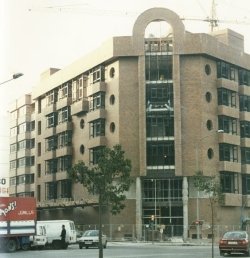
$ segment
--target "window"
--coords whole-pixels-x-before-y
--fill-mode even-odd
[[[116,96],[112,95],[110,97],[110,105],[114,105],[115,103],[115,97]]]
[[[112,67],[109,72],[109,74],[110,78],[114,78],[115,74],[115,70],[114,67]]]
[[[10,169],[15,169],[17,166],[17,161],[16,160],[12,160],[11,162],[10,160]]]
[[[90,137],[91,137],[95,138],[93,137],[104,136],[105,134],[105,119],[99,119],[95,120],[91,122],[90,123]]]
[[[57,147],[57,137],[55,136],[51,136],[53,137],[50,137],[46,139],[45,140],[45,147],[47,151],[55,150]]]
[[[242,194],[247,195],[249,195],[250,193],[250,175],[246,174],[242,174]]]
[[[90,164],[94,164],[93,165],[97,164],[99,159],[101,150],[105,147],[102,146],[100,146],[90,149]]]
[[[38,121],[38,135],[41,135],[41,121]]]
[[[208,75],[212,74],[211,73],[211,68],[209,64],[206,64],[205,67],[205,73]]]
[[[241,147],[241,163],[244,164],[250,164],[250,148],[248,147]]]
[[[239,84],[241,85],[245,85],[250,86],[250,71],[245,69],[241,69],[243,68],[239,69]]]
[[[34,174],[25,174],[23,175],[17,176],[16,181],[16,183],[17,185],[22,184],[30,184],[34,183]]]
[[[13,143],[15,144],[11,144],[10,147],[10,152],[13,153],[11,152],[16,152],[17,150],[17,143]]]
[[[80,128],[83,129],[85,125],[85,123],[84,119],[81,119],[80,122]]]
[[[59,110],[58,111],[58,123],[62,123],[65,122],[70,121],[70,107],[68,106],[69,107],[65,107]]]
[[[57,124],[57,113],[54,112],[48,115],[47,116],[47,126],[48,128],[53,127],[55,127]]]
[[[212,159],[214,156],[214,152],[212,148],[209,148],[207,152],[207,155],[209,159]]]
[[[72,132],[70,131],[65,131],[59,134],[58,135],[58,147],[70,146],[72,142]]]
[[[51,105],[55,103],[56,103],[56,95],[55,91],[51,91],[51,93],[50,91],[46,97],[47,106]]]
[[[145,65],[146,65],[145,69],[146,75],[146,80],[149,81],[157,81],[172,80],[172,55],[146,55]]]
[[[221,171],[223,172],[220,172],[220,181],[223,193],[233,193],[238,192],[238,177],[237,173],[229,172],[225,171]]]
[[[146,202],[152,202],[153,206],[155,201],[160,202],[166,202],[172,200],[177,201],[181,201],[182,199],[182,179],[145,179],[143,182],[143,201]]]
[[[165,112],[169,111],[173,112],[173,87],[172,83],[150,83],[146,85],[146,102],[147,112]]]
[[[110,132],[114,133],[115,131],[115,123],[113,122],[111,123],[110,124]]]
[[[73,196],[71,195],[72,189],[72,184],[70,180],[62,180],[58,182],[60,191],[60,197],[63,198],[70,198]]]
[[[221,115],[218,116],[218,121],[219,129],[226,133],[231,134],[237,135],[237,119],[232,117]]]
[[[175,154],[174,147],[174,141],[167,141],[169,142],[160,141],[156,142],[154,141],[152,142],[147,142],[147,166],[157,166],[161,165],[162,166],[166,166],[175,165],[175,161],[174,152]]]
[[[57,198],[57,182],[48,182],[45,184],[46,196],[46,198],[45,196],[46,200],[58,199]]]
[[[30,156],[28,157],[24,157],[17,159],[17,166],[19,169],[19,167],[34,166],[35,162],[35,158],[34,156]]]
[[[233,91],[223,88],[219,88],[218,91],[218,105],[223,105],[231,107],[236,107],[236,97],[237,95],[235,91]]]
[[[90,71],[92,82],[93,83],[99,82],[100,81],[104,81],[105,79],[105,67],[100,65],[100,66],[94,68]]]
[[[105,92],[99,92],[95,94],[90,97],[89,106],[89,110],[91,111],[102,108],[105,108]]]
[[[49,174],[56,173],[57,171],[57,161],[58,163],[57,159],[50,159],[52,160],[47,160],[45,161],[45,165],[46,173]]]
[[[146,131],[147,137],[167,137],[174,136],[174,118],[171,111],[167,113],[155,113],[151,115],[148,114],[146,120]]]
[[[59,99],[68,98],[66,97],[71,97],[71,83],[69,82],[64,84],[60,87],[59,92]]]
[[[71,156],[61,156],[63,157],[59,157],[58,160],[59,170],[61,171],[65,171],[69,168],[70,168],[72,164],[72,160]]]
[[[245,95],[241,95],[239,96],[240,106],[240,111],[243,111],[250,112],[250,96]]]
[[[208,103],[211,102],[212,96],[210,92],[206,92],[206,96],[205,94],[206,100]]]
[[[240,121],[240,134],[241,138],[250,138],[250,122],[248,121]]]
[[[218,61],[217,64],[217,78],[223,78],[231,80],[236,80],[236,76],[235,76],[237,72],[237,68],[233,65],[225,62],[223,61]]]
[[[11,137],[16,136],[18,131],[17,132],[17,127],[14,127],[10,129],[10,135]]]
[[[238,146],[230,144],[220,143],[219,146],[219,160],[222,161],[238,162]]]
[[[80,153],[83,154],[84,154],[85,150],[85,149],[84,145],[81,145],[80,148]]]

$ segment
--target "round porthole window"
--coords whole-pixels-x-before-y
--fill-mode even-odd
[[[80,122],[80,128],[83,129],[85,125],[85,123],[84,119],[81,119]]]
[[[110,69],[109,76],[110,74],[110,78],[114,78],[115,74],[115,69],[113,67]]]
[[[113,134],[115,130],[115,123],[113,121],[110,125],[110,130]]]
[[[207,152],[207,155],[209,159],[212,159],[214,155],[213,149],[211,148],[209,148]]]
[[[84,154],[85,150],[85,149],[84,145],[81,145],[80,148],[80,153],[83,154]]]
[[[110,97],[110,104],[113,105],[114,105],[115,101],[115,97],[116,96],[112,95]]]
[[[211,73],[211,68],[209,64],[206,64],[205,67],[205,73],[208,75],[212,74]]]
[[[210,92],[206,92],[206,96],[205,94],[206,100],[207,102],[211,102],[212,96]]]
[[[213,124],[211,120],[207,120],[207,128],[208,130],[212,130],[213,128]]]

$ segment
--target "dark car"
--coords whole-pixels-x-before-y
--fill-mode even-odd
[[[246,255],[247,256],[249,256],[249,248],[250,246],[248,233],[246,231],[242,231],[241,230],[237,231],[229,231],[225,233],[219,242],[219,245],[220,255],[223,256],[226,254],[238,253],[242,253]]]

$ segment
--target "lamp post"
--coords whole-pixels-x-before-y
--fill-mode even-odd
[[[199,226],[200,215],[199,198],[199,190],[197,191],[196,204],[196,224],[197,236],[197,240],[199,240],[200,236],[200,224]],[[200,144],[203,139],[204,141],[204,139],[214,135],[215,134],[208,134],[210,135],[205,135],[207,136],[200,138],[202,139],[199,139],[196,145],[196,167],[197,173],[200,168],[199,160],[198,156],[198,152],[199,148],[198,149],[198,144]],[[222,133],[225,131],[220,129],[215,132],[216,133]]]
[[[18,78],[24,75],[22,74],[24,73],[17,73],[13,74],[12,78],[3,82],[0,83],[0,85],[4,84],[10,81]]]

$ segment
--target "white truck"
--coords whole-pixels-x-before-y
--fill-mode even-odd
[[[43,227],[45,228],[47,243],[46,241],[46,246],[55,249],[67,249],[68,245],[77,243],[76,242],[76,231],[74,222],[70,220],[47,220],[43,221],[37,221],[37,227]],[[62,243],[60,234],[61,236],[62,225],[64,225],[66,230],[66,233],[65,244]]]
[[[9,252],[14,252],[20,249],[26,250],[30,248],[30,237],[36,234],[36,202],[35,198],[31,197],[0,197],[0,249]]]
[[[34,235],[30,236],[30,247],[33,249],[43,249],[46,245],[48,241],[47,240],[46,231],[45,226],[36,224],[36,235]]]

